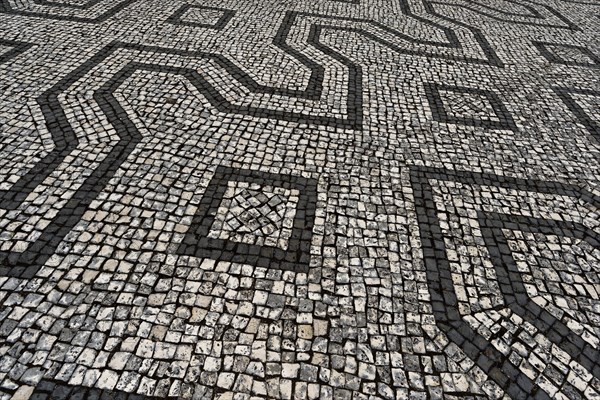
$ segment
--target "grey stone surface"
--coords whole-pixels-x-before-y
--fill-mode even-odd
[[[316,399],[599,398],[600,381],[600,2],[574,0],[507,0],[439,2],[432,0],[171,1],[159,0],[0,0],[0,400],[53,398]]]

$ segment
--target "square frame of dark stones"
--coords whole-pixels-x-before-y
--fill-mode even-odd
[[[248,264],[258,267],[271,268],[301,272],[308,272],[310,257],[310,251],[317,199],[317,180],[298,176],[277,174],[251,170],[219,166],[206,189],[196,212],[191,226],[177,250],[177,254],[212,259],[219,261],[227,261]],[[277,247],[247,244],[229,240],[207,237],[214,222],[228,185],[230,181],[252,183],[298,190],[299,196],[290,239],[286,250]]]

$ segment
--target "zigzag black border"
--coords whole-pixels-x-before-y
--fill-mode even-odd
[[[403,49],[390,42],[380,38],[363,29],[328,26],[319,26],[325,28],[358,33],[395,51],[406,54],[460,61],[503,67],[504,65],[497,55],[481,30],[459,21],[445,16],[436,12],[430,0],[423,0],[423,4],[427,13],[438,18],[452,23],[467,29],[471,32],[485,55],[486,59],[479,59],[474,57],[443,55],[428,52]],[[437,23],[417,15],[412,12],[407,0],[400,0],[401,11],[406,15],[426,25],[442,30],[449,42],[440,42],[421,40],[417,40],[375,21],[360,18],[340,17],[304,12],[287,11],[284,20],[278,33],[277,38],[285,38],[297,16],[311,16],[325,18],[331,20],[341,20],[371,24],[393,36],[414,43],[459,49],[461,45],[454,31]],[[103,22],[137,0],[126,0],[94,18],[55,15],[51,14],[16,10],[10,7],[9,0],[0,0],[0,13],[8,13],[12,14],[78,22],[96,23]],[[50,0],[34,0],[42,3]],[[276,39],[275,44],[282,46]],[[94,0],[93,4],[99,0]]]
[[[274,41],[275,44],[290,54],[296,51],[286,45],[285,41],[294,22],[299,17],[310,17],[326,19],[332,21],[343,21],[368,24],[377,28],[398,39],[411,43],[451,49],[462,49],[462,46],[454,30],[414,14],[406,2],[402,1],[400,5],[403,13],[425,25],[441,30],[446,38],[447,42],[415,39],[383,24],[369,19],[350,17],[332,16],[323,14],[304,12],[288,11]],[[405,49],[387,40],[383,39],[364,29],[329,25],[317,25],[328,30],[333,30],[357,33],[398,53],[425,57],[442,59],[450,61],[459,61],[493,66],[503,68],[504,64],[497,55],[488,41],[480,30],[436,13],[427,0],[424,0],[427,12],[439,18],[452,22],[469,30],[485,56],[485,58],[480,58],[458,55],[441,54],[429,51]]]
[[[348,72],[346,118],[312,115],[286,110],[273,110],[231,104],[224,98],[195,70],[169,67],[153,64],[130,63],[94,94],[94,98],[120,135],[120,139],[108,156],[82,185],[36,241],[24,253],[0,252],[0,275],[31,277],[52,254],[65,236],[77,223],[91,202],[108,182],[141,139],[140,134],[112,94],[116,88],[137,70],[158,71],[184,76],[201,92],[216,109],[222,112],[317,125],[332,126],[339,129],[362,129],[362,70],[360,66],[320,42],[321,33],[324,28],[357,31],[370,36],[362,30],[311,24],[307,43],[345,66]],[[412,14],[406,5],[404,11],[421,22],[440,28],[445,32],[448,42],[426,42],[407,37],[398,32],[373,21],[288,11],[284,17],[273,43],[307,67],[312,72],[305,90],[270,87],[259,84],[237,66],[221,55],[115,42],[100,50],[96,55],[55,84],[37,98],[56,147],[15,183],[11,189],[0,192],[0,208],[15,210],[25,199],[62,161],[77,145],[78,141],[58,100],[58,96],[119,48],[211,59],[252,92],[315,100],[320,99],[325,70],[322,66],[286,43],[297,16],[313,16],[336,20],[347,20],[371,23],[391,33],[413,42],[457,48],[461,47],[454,31]],[[461,58],[467,61],[499,66],[503,65],[484,39],[479,40],[477,30],[470,29],[489,58],[485,60]],[[450,59],[456,59],[451,56],[414,52],[415,54]]]
[[[541,4],[530,0],[531,3],[539,5],[543,7],[565,24],[565,26],[550,24],[535,24],[524,21],[517,21],[501,18],[469,6],[464,4],[436,1],[432,1],[432,4],[460,7],[494,20],[502,22],[506,22],[511,24],[560,29],[581,30],[578,26],[552,7],[546,4]],[[516,4],[527,9],[531,13],[528,15],[504,11],[484,4],[477,4],[478,6],[486,9],[495,11],[501,14],[522,17],[528,17],[536,19],[545,19],[536,9],[531,6],[512,0],[504,0],[505,2]]]
[[[486,185],[517,190],[535,191],[539,193],[562,195],[578,198],[600,208],[600,197],[574,185],[515,178],[463,171],[453,171],[439,168],[414,166],[409,172],[413,191],[428,285],[434,315],[438,328],[470,358],[512,398],[528,398],[534,395],[538,398],[551,398],[482,336],[477,333],[462,318],[458,311],[458,302],[451,274],[450,266],[430,180],[452,181],[470,185]],[[509,249],[504,245],[495,246],[493,240],[502,239],[497,231],[503,227],[542,232],[548,234],[565,231],[590,242],[594,246],[599,247],[598,234],[577,224],[522,217],[478,212],[478,219],[487,238],[486,243],[496,271],[507,306],[546,335],[551,341],[569,354],[596,377],[600,378],[600,353],[572,332],[561,322],[532,302],[526,294]]]

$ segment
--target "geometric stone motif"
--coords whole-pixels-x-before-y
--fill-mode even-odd
[[[546,58],[550,62],[556,64],[560,64],[572,66],[589,67],[600,67],[600,58],[586,47],[574,45],[543,42],[533,42],[542,56]]]
[[[574,116],[577,124],[583,125],[596,141],[600,143],[600,114],[598,110],[600,110],[600,91],[585,89],[570,88],[554,87],[553,90],[561,99]]]
[[[217,10],[200,8],[196,7],[190,7],[181,17],[181,21],[189,23],[200,23],[210,25],[215,25],[223,15],[223,12]]]
[[[437,325],[454,343],[506,393],[513,398],[524,398],[534,393],[544,398],[560,395],[597,395],[596,383],[579,385],[565,364],[577,369],[579,376],[600,380],[600,353],[598,349],[598,284],[600,277],[600,234],[580,223],[569,221],[572,202],[598,208],[598,197],[575,186],[553,182],[517,179],[488,174],[415,167],[411,172],[430,295]],[[524,215],[502,206],[507,198],[524,198],[527,203],[554,204],[541,216]],[[459,260],[468,260],[468,268],[464,268]]]
[[[509,247],[513,250],[512,257],[519,262],[519,270],[526,285],[528,294],[538,305],[546,307],[550,313],[557,317],[563,316],[585,341],[597,348],[600,346],[600,293],[600,276],[597,271],[600,264],[600,249],[592,246],[588,241],[555,235],[538,235],[531,233],[506,230],[504,233]]]
[[[499,122],[499,118],[494,114],[493,108],[488,98],[477,93],[467,92],[456,92],[448,90],[438,90],[443,100],[445,109],[448,114],[452,114],[456,118],[461,118],[465,119],[469,118],[488,119],[491,121]]]
[[[531,38],[581,44],[598,53],[594,0],[535,2],[491,0],[442,5],[438,0],[373,2],[354,0],[279,2],[235,0],[231,2],[109,0],[0,0],[0,400],[22,399],[285,399],[600,398],[600,273],[599,160],[600,125],[597,57],[584,47],[545,43],[538,52]],[[428,85],[424,97],[423,79],[444,84]],[[329,177],[317,190],[317,177]]]
[[[179,254],[224,261],[230,261],[262,267],[307,272],[310,259],[310,252],[317,197],[317,181],[309,178],[224,167],[218,167],[201,200],[191,225],[178,250]]]
[[[0,38],[0,63],[3,63],[16,56],[24,52],[33,46],[31,43],[18,41],[8,40]]]
[[[183,25],[216,29],[223,29],[236,12],[221,8],[186,4],[177,10],[167,21],[176,25]]]
[[[439,122],[451,124],[456,124],[502,130],[517,130],[516,126],[509,112],[497,94],[492,91],[467,87],[451,86],[442,84],[426,83],[424,87],[434,119]]]
[[[582,64],[591,64],[595,63],[594,57],[589,50],[580,47],[560,45],[553,45],[545,47],[550,51],[557,57],[567,62]]]
[[[280,187],[276,187],[268,185],[264,186],[254,183],[230,181],[210,231],[208,237],[219,239],[226,239],[242,243],[275,246],[286,251],[291,234],[299,193],[294,189],[290,190]]]

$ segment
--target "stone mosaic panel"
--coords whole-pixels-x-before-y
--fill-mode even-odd
[[[459,0],[451,2],[428,0],[324,0],[280,1],[0,0],[0,399],[382,399],[535,398],[584,399],[600,397],[600,100],[598,6],[594,1]]]

